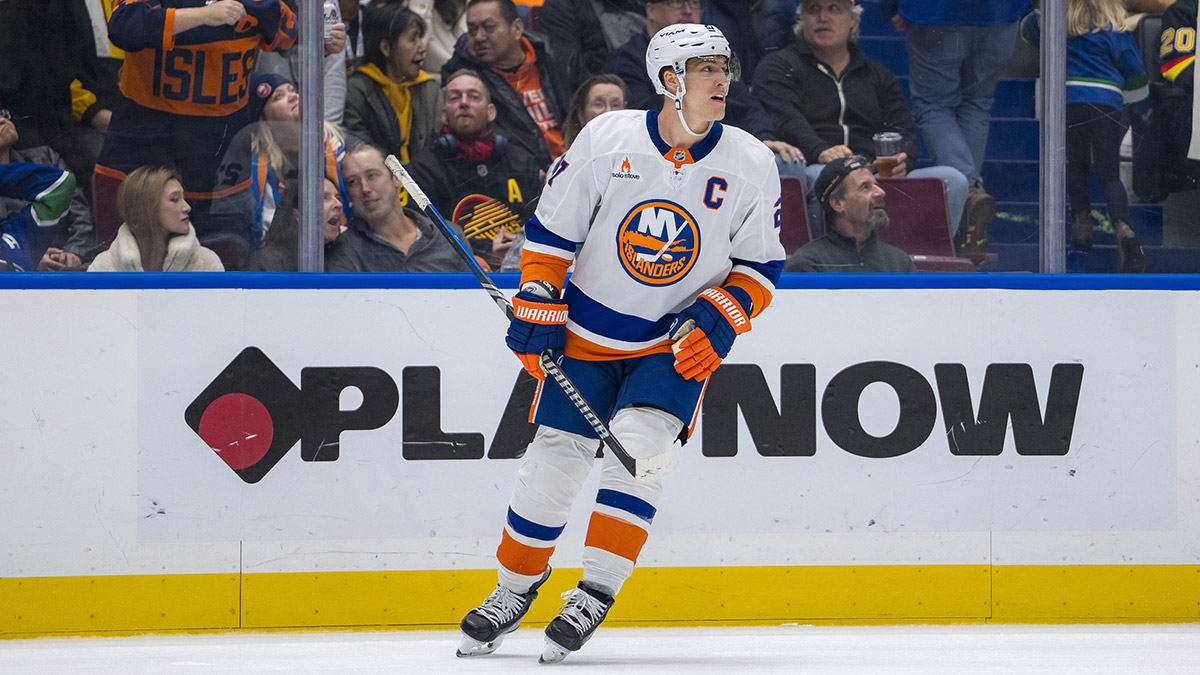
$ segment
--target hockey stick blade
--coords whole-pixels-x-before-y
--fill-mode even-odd
[[[385,165],[401,182],[410,196],[421,210],[427,215],[471,270],[478,281],[510,320],[513,316],[513,310],[506,296],[499,290],[468,248],[448,225],[413,178],[394,155],[388,155],[384,161]],[[663,474],[664,466],[659,462],[634,459],[622,446],[571,381],[554,360],[548,350],[540,355],[542,367],[559,385],[600,438],[627,471],[636,478],[642,479]]]

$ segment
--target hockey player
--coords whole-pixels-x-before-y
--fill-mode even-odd
[[[483,604],[463,618],[460,657],[492,653],[506,634],[517,628],[550,572],[548,562],[599,447],[598,437],[559,387],[546,384],[537,358],[542,349],[562,350],[561,366],[632,456],[639,459],[677,452],[693,427],[704,386],[735,340],[768,305],[785,256],[778,237],[780,183],[771,151],[746,132],[722,125],[731,74],[736,76],[736,60],[721,32],[712,26],[679,23],[662,29],[651,39],[646,56],[647,71],[664,99],[661,111],[612,111],[590,122],[551,172],[535,215],[526,225],[527,240],[521,260],[522,280],[506,342],[541,383],[534,404],[534,418],[540,427],[519,471],[497,554],[500,583]],[[585,540],[582,583],[562,596],[568,601],[547,628],[542,662],[555,662],[581,647],[604,619],[647,538],[663,487],[662,475],[635,480],[610,453],[605,453],[599,489]]]

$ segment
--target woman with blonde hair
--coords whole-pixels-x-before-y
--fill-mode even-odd
[[[1129,224],[1128,197],[1120,176],[1120,146],[1127,127],[1121,116],[1125,104],[1145,104],[1148,94],[1148,81],[1136,42],[1125,24],[1126,12],[1120,0],[1067,0],[1066,117],[1067,188],[1073,222],[1072,247],[1079,251],[1090,251],[1093,241],[1093,222],[1091,213],[1089,172],[1094,167],[1112,223],[1121,272],[1138,273],[1145,271],[1146,260],[1138,240]],[[1033,46],[1039,44],[1039,16],[1036,12],[1022,22],[1022,37]]]
[[[190,219],[191,208],[185,199],[181,180],[175,171],[162,167],[144,166],[130,173],[117,190],[117,207],[123,221],[110,248],[97,256],[88,271],[130,272],[141,271],[225,271],[221,261],[215,252],[200,245]]]

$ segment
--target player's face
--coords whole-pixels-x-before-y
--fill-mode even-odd
[[[683,102],[685,114],[705,123],[724,119],[729,82],[727,59],[723,56],[689,59],[686,65],[685,78],[686,89]]]
[[[343,178],[354,210],[370,223],[385,217],[399,207],[398,203],[399,199],[397,191],[399,183],[383,163],[383,159],[377,151],[371,148],[366,148],[359,151],[348,153],[343,160]]]
[[[160,226],[167,232],[173,234],[187,234],[190,226],[190,206],[185,199],[183,187],[177,180],[172,179],[167,182],[161,198],[158,213]]]
[[[849,0],[805,0],[802,7],[804,20],[803,35],[805,42],[812,47],[823,49],[841,49],[848,45],[851,30],[859,19],[853,12]]]
[[[487,64],[507,64],[521,56],[521,49],[520,41],[523,25],[519,18],[510,24],[500,14],[499,2],[482,2],[470,7],[467,12],[467,51],[474,57]]]
[[[324,229],[323,234],[325,243],[329,243],[336,239],[341,230],[342,205],[337,187],[328,178],[324,181],[323,204]]]
[[[454,134],[462,136],[476,135],[484,131],[496,115],[495,107],[488,102],[486,89],[484,83],[474,76],[462,75],[454,79],[445,89],[445,106],[443,112],[443,120]]]
[[[387,50],[388,77],[400,83],[417,79],[426,54],[426,47],[420,27],[415,23],[407,28]]]
[[[870,169],[863,168],[853,171],[846,179],[846,192],[841,204],[841,217],[855,226],[867,225],[872,229],[878,229],[886,225],[888,220],[885,209],[885,191],[876,181]],[[837,204],[833,203],[836,211]]]
[[[263,109],[263,119],[270,121],[298,121],[300,116],[299,111],[299,96],[294,86],[289,83],[284,83],[275,88]]]
[[[592,86],[588,93],[585,105],[582,112],[581,127],[585,125],[600,114],[613,110],[623,110],[626,106],[625,98],[620,87],[613,84],[601,83]]]
[[[663,2],[650,2],[645,5],[645,13],[649,35],[653,35],[666,26],[681,23],[695,23],[700,17],[700,0],[667,0]]]

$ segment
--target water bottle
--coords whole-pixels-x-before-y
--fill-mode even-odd
[[[325,0],[323,9],[324,19],[324,40],[325,44],[331,44],[333,40],[331,32],[331,29],[334,24],[341,22],[340,9],[337,0]]]

